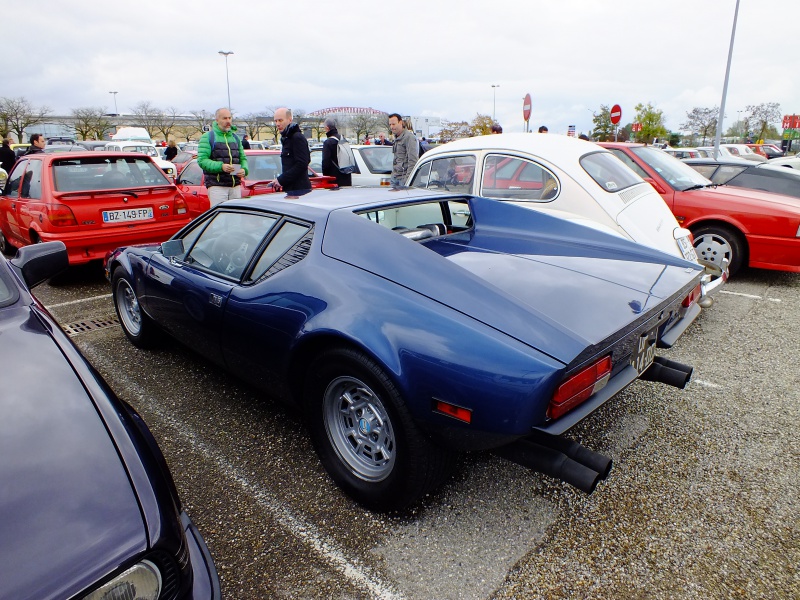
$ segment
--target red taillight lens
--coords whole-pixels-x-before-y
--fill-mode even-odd
[[[701,295],[701,285],[699,284],[683,299],[682,306],[685,308],[687,308],[694,304]]]
[[[47,206],[47,218],[52,225],[56,227],[77,226],[78,224],[76,219],[71,209],[65,205],[59,204],[55,204]]]
[[[174,214],[179,215],[183,215],[188,212],[188,208],[186,203],[180,194],[176,194],[174,202]]]
[[[548,417],[555,419],[561,416],[590,397],[605,386],[609,379],[612,368],[611,356],[606,356],[567,379],[557,389],[549,404],[547,412]]]
[[[434,400],[434,409],[435,411],[454,418],[465,423],[469,424],[471,423],[472,411],[468,409],[444,402],[440,400]]]

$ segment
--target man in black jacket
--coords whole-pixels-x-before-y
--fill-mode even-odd
[[[282,146],[281,159],[282,173],[271,183],[277,191],[292,191],[311,190],[311,185],[308,173],[308,168],[310,161],[310,152],[307,140],[301,131],[299,125],[292,122],[292,111],[288,108],[283,107],[276,110],[274,114],[274,121],[281,134],[281,142]]]
[[[336,127],[336,123],[333,118],[327,117],[324,122],[327,138],[323,144],[322,153],[322,174],[336,177],[337,183],[340,187],[352,185],[352,178],[350,173],[342,173],[338,167],[338,143],[341,138]]]
[[[10,146],[10,140],[4,138],[0,150],[0,168],[4,169],[8,175],[10,172],[16,161],[16,155]]]
[[[45,137],[41,134],[35,133],[30,136],[29,140],[31,145],[26,152],[26,155],[44,152],[44,150],[46,143]]]

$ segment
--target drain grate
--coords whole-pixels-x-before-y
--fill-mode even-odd
[[[107,316],[75,322],[62,326],[62,328],[68,336],[72,337],[85,332],[101,329],[117,325],[119,322],[115,313]]]

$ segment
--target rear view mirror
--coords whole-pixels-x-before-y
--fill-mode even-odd
[[[24,246],[19,249],[15,257],[9,261],[29,289],[58,274],[69,266],[68,253],[64,243],[60,241],[55,241]]]
[[[171,258],[182,255],[185,253],[182,239],[173,239],[162,243],[161,246],[161,251],[163,255],[167,258]]]

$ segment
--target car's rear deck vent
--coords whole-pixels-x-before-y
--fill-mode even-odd
[[[68,336],[73,337],[79,334],[99,329],[105,328],[119,324],[118,317],[114,314],[94,319],[89,319],[68,324],[62,326],[63,329]]]

